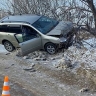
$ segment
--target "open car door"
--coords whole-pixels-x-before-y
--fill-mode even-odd
[[[36,31],[32,32],[28,32],[28,30],[25,32],[27,32],[26,34],[23,30],[22,34],[16,34],[15,36],[18,41],[21,48],[21,55],[23,55],[23,56],[28,54],[34,51],[41,49],[42,45],[42,42],[41,37]]]
[[[19,42],[19,44],[21,49],[21,54],[23,56],[26,55],[34,51],[41,49],[41,39],[40,36],[34,37],[33,35],[31,39],[26,41],[23,41],[22,34],[16,34],[16,37]],[[28,36],[27,39],[28,39]],[[23,41],[23,42],[22,41]]]

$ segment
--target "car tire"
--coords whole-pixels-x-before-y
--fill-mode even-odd
[[[51,43],[47,43],[45,46],[45,51],[46,51],[50,54],[55,54],[57,51],[57,46],[55,44]]]
[[[8,41],[4,41],[3,46],[4,44],[5,49],[10,52],[11,52],[15,49],[13,45],[11,45],[13,44]]]

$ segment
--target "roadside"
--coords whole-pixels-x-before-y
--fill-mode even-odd
[[[95,91],[95,87],[93,82],[83,78],[79,75],[76,75],[72,73],[70,68],[67,69],[69,70],[58,70],[58,68],[56,69],[53,65],[58,61],[55,61],[61,59],[61,56],[65,55],[61,52],[55,55],[52,55],[52,56],[42,52],[36,52],[31,54],[31,56],[31,58],[29,55],[29,58],[25,56],[26,57],[16,57],[16,52],[14,52],[9,54],[1,53],[0,54],[0,74],[4,76],[7,75],[9,76],[10,80],[15,83],[20,85],[17,87],[19,88],[10,87],[13,89],[10,91],[13,92],[12,90],[16,89],[18,91],[15,91],[19,94],[19,91],[21,95],[18,95],[19,96],[25,96],[23,95],[22,95],[22,90],[20,90],[21,88],[19,86],[22,86],[23,88],[24,90],[28,90],[29,95],[26,96],[33,96],[29,94],[31,93],[30,92],[35,94],[37,96],[94,96],[96,95]],[[83,93],[79,91],[83,88],[88,88],[89,91]],[[35,57],[32,54],[38,55],[38,53],[40,57],[41,55],[41,59],[37,57]],[[47,60],[44,59],[44,58],[46,54]],[[42,60],[42,57],[43,55],[41,54],[45,54],[43,58]],[[24,94],[26,94],[26,91],[24,91],[23,90]],[[14,96],[17,96],[16,92]],[[10,86],[15,86],[14,84]],[[54,58],[55,56],[55,60]]]
[[[25,89],[24,88],[24,87],[19,84],[15,83],[15,82],[11,80],[9,81],[10,89],[10,94],[13,96],[17,96],[15,95],[20,96],[36,96],[36,95],[29,91]],[[3,82],[3,78],[5,77],[0,75],[0,95],[2,94],[2,88],[1,87],[3,87],[4,80]]]

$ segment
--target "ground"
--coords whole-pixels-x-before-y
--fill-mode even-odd
[[[9,76],[10,94],[13,96],[96,96],[96,52],[96,46],[89,46],[88,47],[89,43],[87,43],[87,47],[82,47],[78,45],[69,47],[67,50],[60,50],[54,55],[50,55],[43,51],[38,51],[31,53],[27,56],[21,57],[16,56],[17,52],[18,51],[15,51],[11,53],[8,52],[0,45],[0,89],[0,93],[2,93],[2,89],[4,76]],[[93,40],[96,41],[96,39]]]
[[[35,96],[35,94],[25,89],[24,88],[24,87],[19,84],[14,82],[15,81],[10,80],[9,85],[11,86],[10,93],[12,96]],[[3,80],[4,76],[0,75],[0,89],[0,93],[2,93],[2,88],[1,87],[3,87],[4,80],[3,82]]]

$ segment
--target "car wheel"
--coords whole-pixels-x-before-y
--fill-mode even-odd
[[[51,43],[47,43],[45,46],[45,50],[50,54],[55,54],[57,50],[57,48],[55,44]]]
[[[11,45],[13,44],[8,41],[6,41],[3,43],[6,50],[10,52],[11,52],[15,49],[13,45]]]

